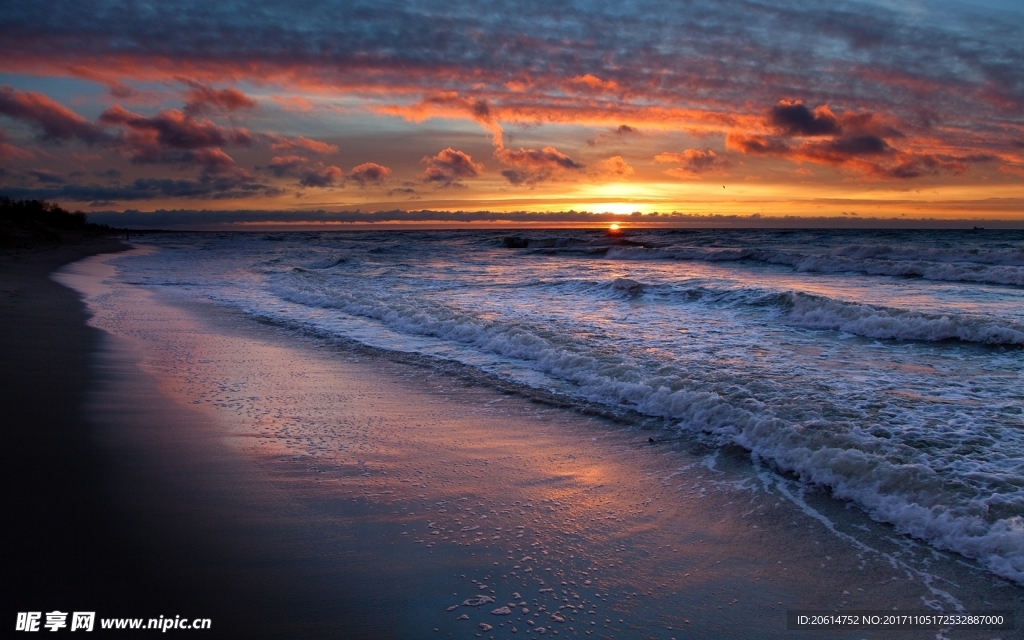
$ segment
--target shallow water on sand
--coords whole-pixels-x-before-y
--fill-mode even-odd
[[[497,386],[518,386],[522,392],[558,397],[558,402],[662,425],[682,437],[701,438],[717,446],[738,445],[769,464],[852,501],[874,517],[931,544],[981,561],[995,574],[1024,584],[1024,363],[1024,236],[1020,232],[685,230],[632,229],[613,236],[599,230],[534,230],[514,236],[498,231],[175,234],[147,237],[151,253],[118,259],[119,281],[231,308],[298,333],[313,332],[329,340],[351,340],[386,351],[464,365]]]
[[[671,437],[671,432],[634,428],[483,385],[467,372],[354,344],[301,335],[186,296],[173,296],[117,281],[101,256],[73,266],[61,278],[85,294],[96,326],[133,343],[144,368],[178,405],[206,413],[226,442],[309,516],[296,516],[296,527],[325,527],[340,548],[320,548],[312,562],[353,567],[352,575],[377,575],[354,586],[363,593],[367,616],[381,620],[397,637],[521,637],[526,634],[589,637],[786,637],[786,609],[1019,610],[1024,591],[958,556],[935,552],[790,479],[751,463],[744,452]],[[828,632],[834,638],[907,637],[905,632]],[[942,637],[1012,637],[998,633],[951,630]],[[333,591],[325,584],[322,601],[310,607],[331,610]]]

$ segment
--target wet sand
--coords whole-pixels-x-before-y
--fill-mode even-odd
[[[695,441],[667,440],[665,433],[639,430],[493,389],[459,370],[397,359],[358,347],[289,334],[211,305],[100,284],[109,267],[94,259],[66,272],[62,280],[89,294],[94,324],[105,328],[91,367],[98,375],[83,409],[96,459],[103,462],[95,500],[108,511],[102,525],[120,541],[100,550],[115,558],[123,547],[133,570],[118,575],[161,614],[211,617],[219,634],[242,630],[263,637],[515,637],[538,636],[669,638],[823,637],[836,638],[935,637],[937,632],[786,631],[786,609],[1019,610],[1024,590],[993,577],[965,559],[932,551],[820,494],[802,494],[798,484],[755,467],[741,451],[718,452]],[[952,630],[948,638],[1013,637],[1013,633]],[[37,594],[49,597],[41,580]]]

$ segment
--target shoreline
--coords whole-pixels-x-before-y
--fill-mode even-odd
[[[514,591],[532,612],[563,612],[550,633],[583,637],[786,637],[785,608],[924,608],[933,586],[910,566],[939,567],[936,587],[955,590],[969,610],[980,608],[983,600],[1016,601],[1019,586],[991,586],[995,577],[959,566],[957,558],[898,540],[867,553],[785,499],[782,479],[766,481],[745,462],[646,445],[648,432],[623,430],[596,418],[534,403],[414,364],[395,362],[292,334],[209,304],[174,301],[147,294],[137,299],[133,339],[87,328],[76,295],[46,278],[78,303],[80,329],[91,336],[93,382],[87,405],[71,417],[90,437],[91,483],[75,483],[67,471],[42,486],[66,497],[70,486],[110,517],[92,525],[102,543],[91,564],[76,565],[81,577],[109,558],[126,557],[100,586],[121,596],[121,615],[200,615],[214,619],[215,636],[391,637],[476,637],[479,622],[493,626],[487,637],[512,637],[500,621],[509,620],[522,636],[534,636],[519,613],[507,619],[489,615],[490,607],[446,609],[477,593],[490,594],[505,605]],[[823,495],[799,496],[845,532],[869,527],[881,542],[886,530]],[[42,571],[33,587],[39,610],[80,604],[55,604],[51,579]],[[585,629],[572,621],[558,596],[600,612]],[[65,542],[87,523],[69,525],[56,513],[41,523],[62,524]],[[906,632],[854,632],[833,637],[906,637]],[[18,398],[47,402],[41,384]],[[902,553],[909,565],[887,568]],[[83,598],[84,581],[67,596]],[[957,632],[948,637],[997,637]]]
[[[90,360],[102,333],[86,325],[87,313],[77,294],[48,278],[60,266],[92,255],[126,249],[119,241],[103,239],[32,250],[5,251],[0,257],[3,281],[0,341],[4,365],[0,371],[0,384],[5,390],[0,408],[5,417],[7,445],[3,449],[4,500],[15,548],[5,555],[5,580],[9,581],[12,608],[59,606],[63,600],[82,598],[95,602],[130,603],[134,597],[123,583],[133,572],[123,565],[105,566],[93,554],[113,558],[113,549],[107,541],[112,535],[103,518],[95,516],[108,508],[102,497],[103,464],[88,437],[89,427],[80,410],[90,387]]]

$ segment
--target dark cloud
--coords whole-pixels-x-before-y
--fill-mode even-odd
[[[879,168],[879,172],[888,177],[907,179],[948,174],[957,175],[965,173],[972,164],[993,162],[999,159],[995,156],[991,155],[954,156],[946,154],[902,154],[895,166]]]
[[[776,155],[783,156],[789,154],[790,148],[786,142],[778,138],[738,133],[730,133],[726,138],[726,145],[728,149],[739,151],[744,154],[755,155]]]
[[[484,164],[474,162],[469,154],[449,147],[443,150],[436,155],[423,157],[421,161],[427,165],[423,177],[423,182],[435,183],[443,187],[448,186],[462,186],[459,180],[478,177],[484,170]]]
[[[769,123],[784,135],[793,136],[811,136],[832,135],[840,133],[841,129],[838,120],[826,105],[811,111],[802,102],[790,102],[784,101],[772,108],[769,118]]]
[[[247,210],[221,211],[197,210],[162,210],[143,212],[136,210],[98,212],[89,214],[90,221],[117,226],[144,228],[173,228],[192,229],[229,228],[233,225],[255,223],[291,225],[304,222],[319,225],[324,223],[475,222],[503,222],[543,228],[545,224],[564,223],[591,225],[596,228],[606,228],[609,223],[628,220],[628,216],[578,211],[547,212],[543,213],[525,212],[398,210],[368,212],[354,211],[287,211]],[[696,214],[673,214],[662,214],[656,220],[687,227],[792,229],[795,225],[804,228],[859,228],[866,229],[889,228],[940,228],[961,229],[980,224],[978,219],[919,219],[878,218],[865,216],[827,217]],[[1021,222],[995,219],[985,222],[989,228],[1020,228]],[[18,198],[31,196],[2,192],[5,196]],[[504,232],[496,232],[497,239]]]
[[[0,162],[5,162],[17,160],[20,161],[26,161],[35,158],[33,153],[10,143],[6,134],[0,129]]]
[[[372,0],[296,5],[285,0],[151,3],[142,11],[114,0],[6,3],[0,19],[0,60],[6,73],[66,74],[70,60],[92,72],[98,81],[175,82],[184,71],[202,82],[184,112],[194,118],[205,109],[229,109],[244,103],[217,92],[248,79],[268,87],[302,88],[336,95],[385,96],[406,107],[425,95],[423,118],[444,109],[483,124],[498,138],[502,123],[573,122],[612,128],[621,122],[689,130],[732,131],[730,150],[799,159],[800,137],[832,143],[817,149],[820,158],[887,158],[891,167],[900,153],[942,147],[963,155],[1005,147],[1007,139],[1020,139],[1018,114],[1024,112],[1024,72],[1020,63],[1020,26],[976,7],[891,8],[875,3],[748,2],[744,1],[665,3],[649,0],[621,3],[511,3],[452,0],[439,5],[415,1],[396,3],[383,12]],[[18,115],[55,140],[102,141],[102,128],[80,120]],[[856,126],[843,116],[853,109],[885,115],[887,131]],[[538,175],[524,167],[508,165],[509,178],[525,184]],[[865,136],[874,136],[894,151],[871,155]],[[778,103],[779,96],[796,96],[819,108]],[[919,116],[922,103],[928,104],[928,118]],[[759,126],[767,110],[769,129]]]
[[[887,142],[879,137],[870,135],[861,135],[857,136],[841,137],[830,142],[827,147],[830,151],[837,154],[855,156],[862,156],[879,155],[887,153],[891,150]]]
[[[299,156],[291,155],[286,156],[274,156],[265,169],[277,177],[283,177],[291,175],[298,175],[298,171],[308,163],[307,159]]]
[[[253,109],[259,106],[257,102],[240,91],[232,88],[222,89],[216,89],[193,81],[185,81],[190,88],[186,95],[187,101],[183,109],[184,113],[191,116],[195,116],[205,112],[216,111],[232,111]]]
[[[59,187],[34,189],[4,188],[0,189],[4,196],[19,199],[38,199],[56,201],[90,202],[107,204],[117,202],[161,199],[167,198],[214,199],[230,199],[257,196],[276,196],[284,193],[281,189],[251,181],[228,176],[195,180],[189,179],[139,179],[127,184],[102,186],[96,185],[65,184]]]
[[[27,121],[42,130],[42,139],[47,140],[79,140],[88,144],[110,142],[110,136],[100,127],[87,121],[81,116],[44,95],[33,92],[22,92],[10,87],[0,87],[0,113],[16,119]]]
[[[907,136],[890,124],[886,118],[871,112],[844,112],[837,115],[825,106],[809,111],[802,103],[783,103],[773,108],[768,124],[781,134],[776,136],[761,136],[733,132],[726,139],[727,148],[744,154],[777,156],[797,162],[810,162],[850,168],[856,171],[882,178],[909,179],[931,176],[964,174],[972,164],[991,162],[999,159],[991,153],[977,153],[960,155],[924,153],[900,148],[892,141],[905,141]],[[791,137],[809,138],[798,143],[792,142]]]
[[[320,167],[303,172],[300,178],[299,184],[304,187],[325,188],[333,186],[344,176],[343,170],[336,166],[328,166],[326,167]]]
[[[100,121],[106,124],[124,126],[137,135],[128,139],[140,161],[150,161],[151,156],[159,156],[163,149],[197,149],[205,147],[219,147],[229,143],[245,146],[251,144],[252,138],[250,133],[245,129],[221,127],[211,121],[197,119],[176,109],[163,110],[151,118],[130,112],[119,105],[115,105],[101,114]]]
[[[113,0],[97,0],[86,7],[72,0],[8,5],[0,20],[5,36],[0,55],[26,65],[52,59],[55,67],[76,59],[122,66],[125,76],[159,72],[175,78],[183,67],[229,79],[246,73],[261,80],[286,78],[327,86],[347,82],[376,88],[388,83],[434,91],[441,86],[464,93],[478,87],[506,96],[511,78],[541,101],[558,102],[568,82],[580,87],[618,86],[624,99],[704,109],[774,102],[779,87],[832,105],[853,103],[854,94],[888,106],[911,105],[904,86],[858,84],[857,75],[866,70],[896,70],[909,77],[964,89],[932,97],[947,112],[956,112],[985,93],[1005,105],[1024,105],[1019,58],[1020,29],[975,6],[891,10],[876,3],[751,2],[744,0],[668,4],[651,0],[622,3],[510,3],[452,0],[441,6],[418,2],[396,3],[383,12],[370,0],[304,5],[300,11],[287,0],[211,3],[195,0],[147,5],[147,11],[134,11]],[[491,112],[496,99],[486,95]]]
[[[521,149],[499,148],[494,155],[499,161],[512,168],[501,172],[512,185],[536,184],[550,178],[554,175],[568,171],[581,171],[585,169],[584,165],[575,161],[567,155],[552,147],[545,147],[541,150],[531,149]]]
[[[93,172],[96,177],[106,178],[112,180],[119,180],[122,176],[122,171],[112,168],[106,170]]]
[[[710,149],[688,149],[680,153],[661,153],[654,157],[655,162],[666,164],[674,163],[681,166],[669,170],[668,173],[682,177],[721,170],[728,166],[727,162]]]
[[[312,163],[304,157],[294,155],[274,156],[271,161],[264,169],[279,178],[289,176],[298,178],[298,186],[306,188],[325,188],[337,186],[342,187],[346,178],[351,178],[362,186],[369,182],[376,182],[370,178],[375,174],[374,167],[379,180],[383,180],[390,171],[387,167],[360,165],[353,170],[353,176],[346,176],[343,170],[333,165],[326,166],[320,162]]]
[[[40,169],[35,170],[30,170],[28,173],[34,177],[38,182],[48,184],[62,184],[68,181],[65,178],[54,173],[48,170]]]

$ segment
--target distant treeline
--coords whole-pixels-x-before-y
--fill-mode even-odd
[[[61,234],[79,235],[84,234],[90,235],[116,231],[111,226],[88,223],[86,214],[80,211],[69,212],[56,204],[38,200],[15,200],[0,196],[0,246],[11,247],[29,247],[41,242],[58,242],[62,240]]]
[[[39,200],[14,200],[4,197],[0,197],[0,220],[20,226],[33,224],[60,229],[84,229],[87,224],[87,217],[85,213],[78,211],[70,212],[55,204]]]

